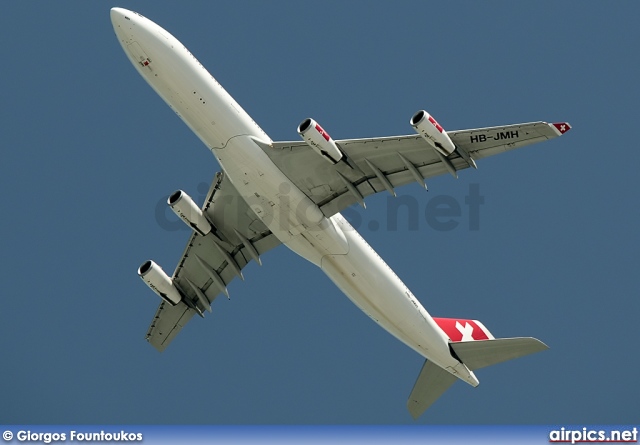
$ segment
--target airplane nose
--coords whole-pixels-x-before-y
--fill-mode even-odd
[[[125,21],[130,19],[131,12],[127,10],[122,8],[115,7],[110,9],[110,15],[112,23],[115,26],[122,25]]]

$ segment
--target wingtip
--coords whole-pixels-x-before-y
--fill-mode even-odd
[[[573,128],[571,126],[568,122],[560,122],[558,123],[553,123],[552,125],[561,136]]]

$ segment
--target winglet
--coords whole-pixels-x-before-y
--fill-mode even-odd
[[[570,124],[566,122],[562,122],[558,123],[553,123],[552,125],[558,133],[558,135],[562,135],[567,132],[572,128]]]

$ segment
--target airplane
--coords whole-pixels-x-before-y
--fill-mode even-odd
[[[301,141],[274,142],[185,47],[165,29],[136,12],[116,7],[110,11],[114,32],[135,69],[209,149],[221,165],[201,208],[181,189],[170,195],[168,205],[193,231],[171,278],[152,260],[145,261],[138,269],[139,276],[162,299],[145,337],[157,350],[162,352],[195,314],[202,317],[218,294],[229,296],[227,286],[234,277],[244,278],[242,269],[252,260],[262,265],[261,255],[282,244],[321,269],[354,304],[387,331],[426,359],[406,404],[415,420],[458,379],[476,387],[479,383],[474,370],[547,349],[546,344],[532,337],[495,338],[479,320],[432,317],[395,273],[339,212],[355,204],[365,207],[365,197],[383,191],[395,196],[397,187],[416,182],[426,189],[426,178],[448,173],[457,178],[458,171],[476,166],[479,159],[563,135],[572,128],[568,123],[537,122],[448,132],[424,109],[409,118],[415,134],[375,138],[335,140],[313,118],[304,119],[297,128]]]

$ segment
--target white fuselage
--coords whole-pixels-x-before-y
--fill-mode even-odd
[[[327,219],[315,204],[287,178],[260,147],[273,142],[250,117],[180,42],[158,25],[136,13],[115,7],[111,15],[115,31],[127,55],[140,74],[213,153],[229,179],[254,212],[283,244],[318,267],[364,312],[393,335],[423,356],[475,387],[478,383],[476,376],[450,354],[448,338],[416,298],[392,270],[339,213]]]

